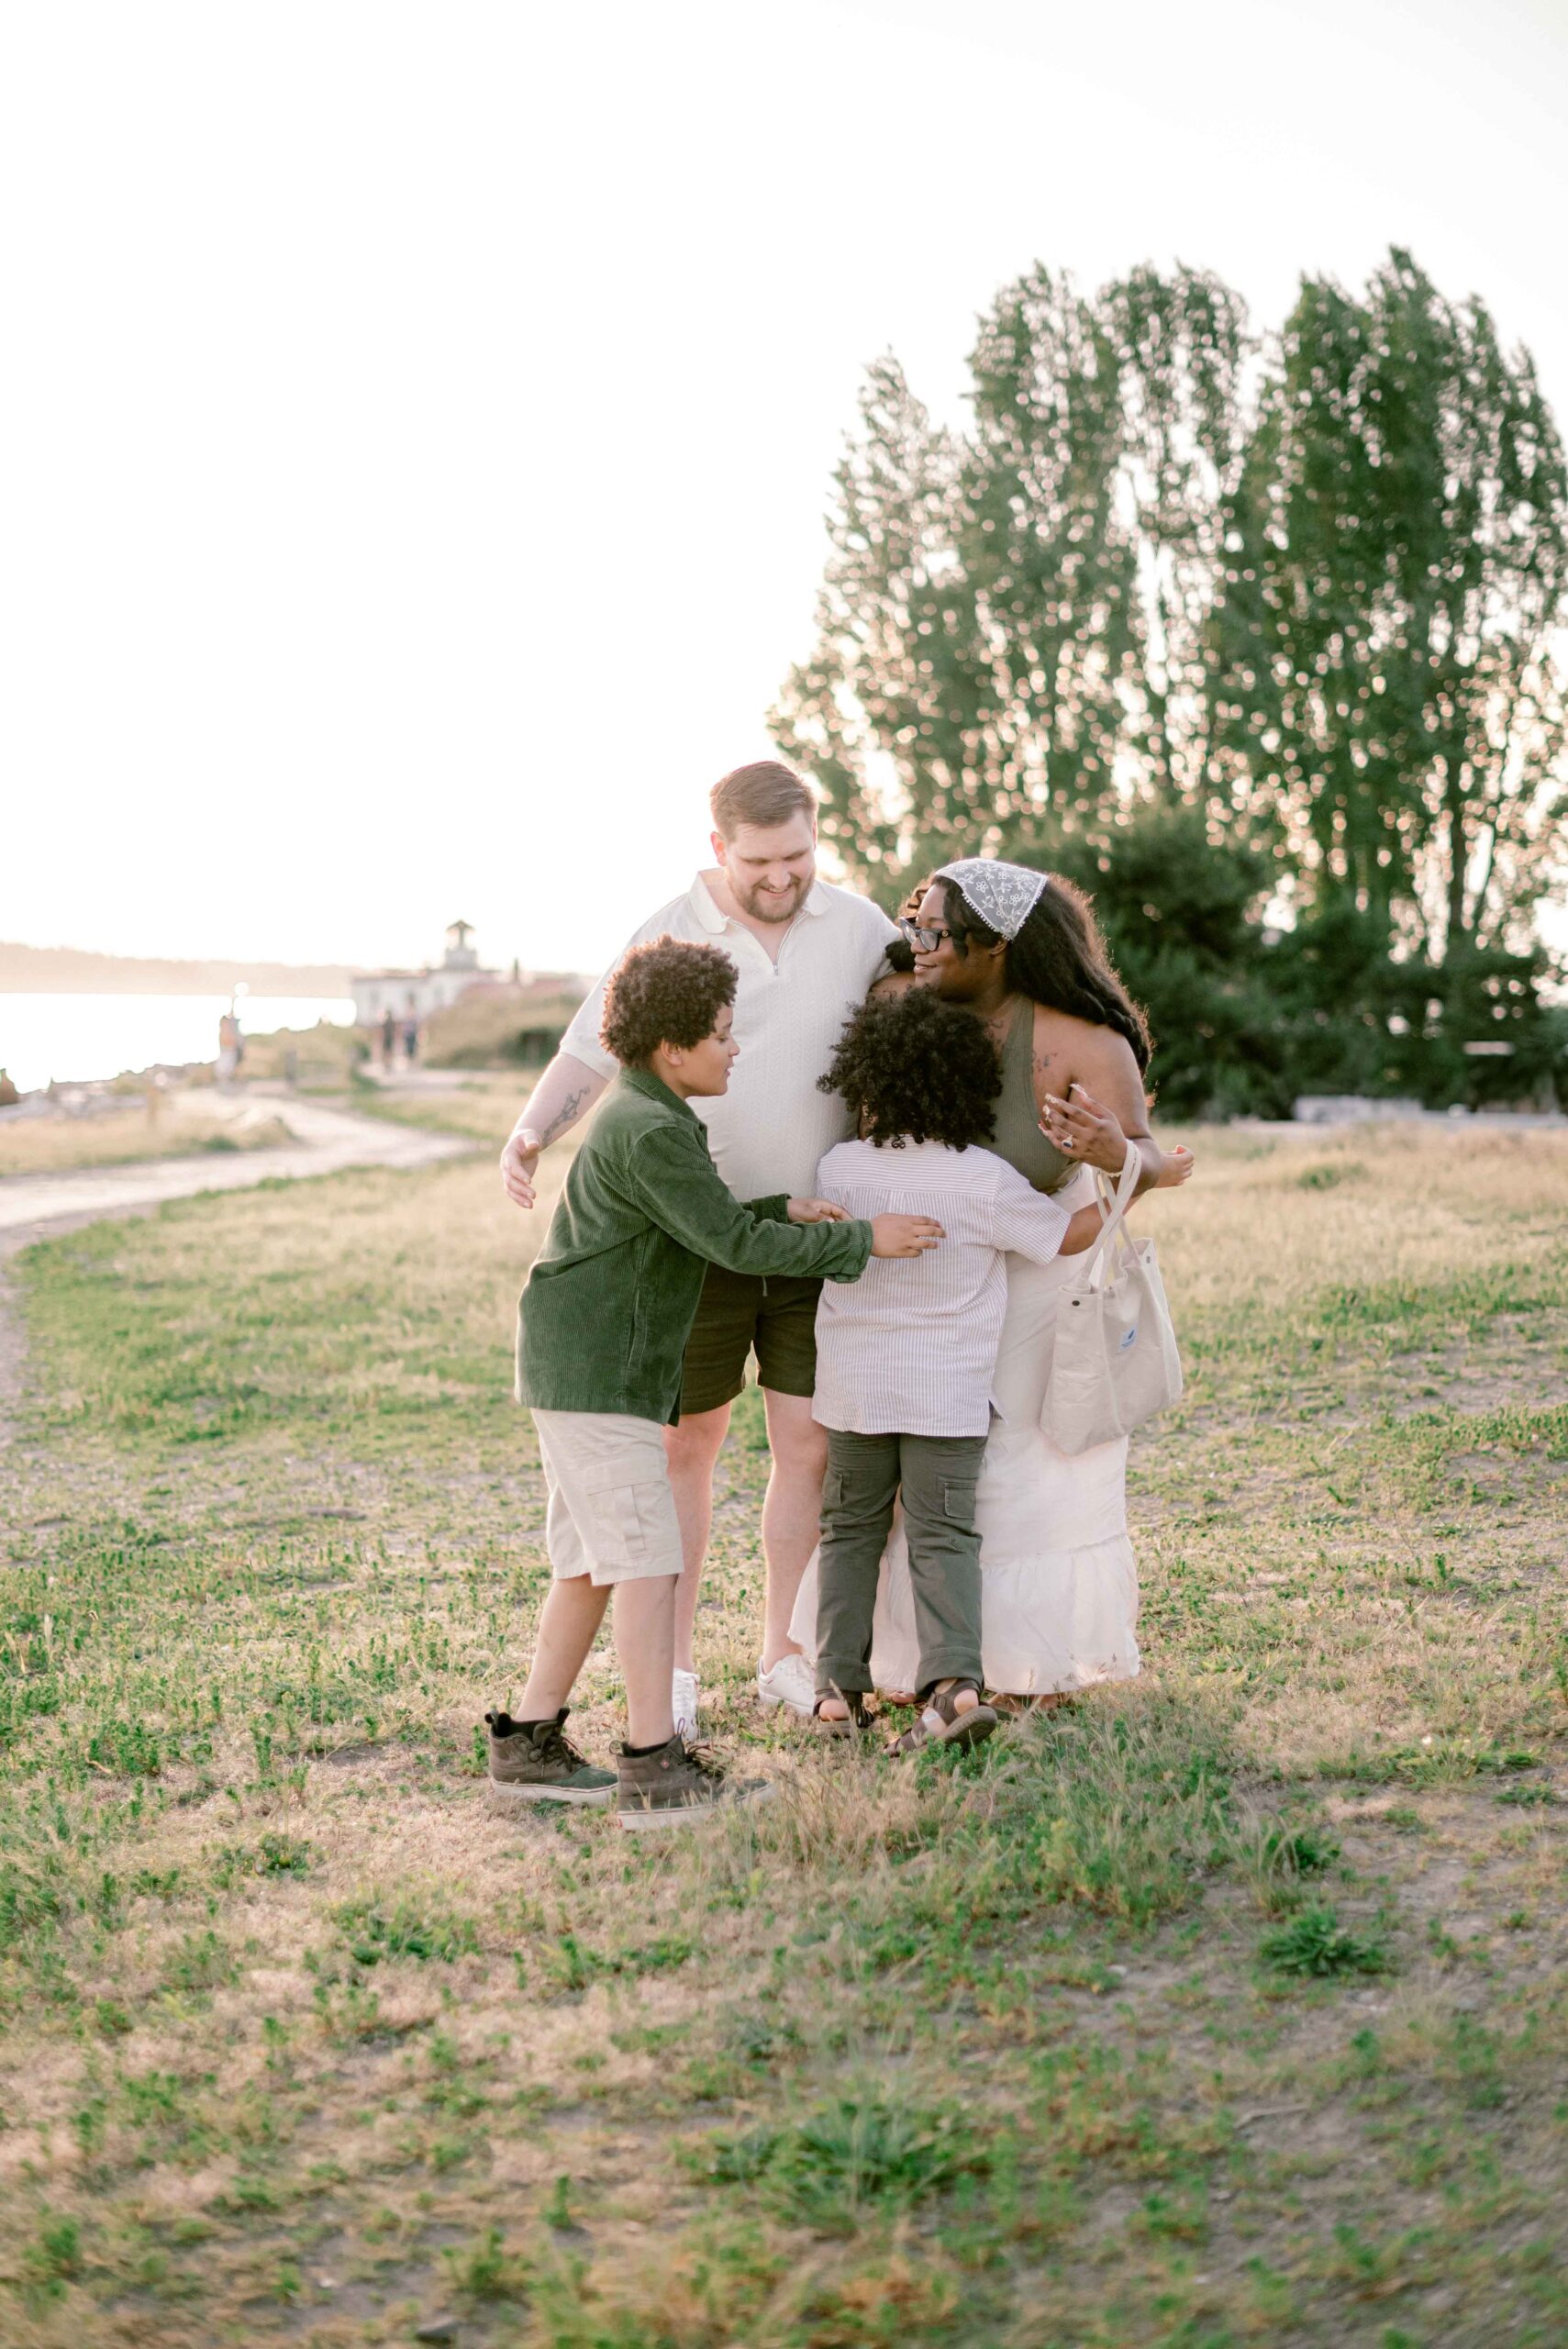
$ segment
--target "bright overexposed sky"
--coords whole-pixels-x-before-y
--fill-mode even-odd
[[[1304,268],[1359,283],[1392,241],[1407,243],[1447,292],[1482,294],[1568,412],[1568,0],[1126,0],[1114,10],[1044,0],[727,0],[540,6],[523,0],[45,0],[4,10],[0,33],[0,938],[130,952],[402,962],[437,952],[448,919],[471,919],[486,959],[595,967],[706,854],[705,789],[727,767],[768,751],[763,716],[788,663],[809,649],[828,484],[865,362],[891,345],[938,411],[956,417],[974,317],[1000,282],[1039,258],[1095,283],[1144,258],[1212,266],[1277,323]]]

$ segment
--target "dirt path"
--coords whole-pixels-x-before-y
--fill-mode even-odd
[[[32,1242],[106,1217],[146,1212],[172,1199],[252,1187],[265,1181],[304,1179],[358,1165],[412,1169],[469,1152],[474,1146],[460,1136],[439,1134],[291,1099],[282,1113],[297,1139],[293,1145],[226,1156],[206,1153],[53,1174],[0,1178],[0,1445],[10,1436],[9,1408],[19,1390],[24,1350],[22,1332],[7,1292],[5,1260]]]

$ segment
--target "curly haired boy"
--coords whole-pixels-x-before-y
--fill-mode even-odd
[[[917,1719],[891,1749],[906,1754],[935,1740],[969,1745],[991,1734],[998,1717],[982,1696],[981,1584],[974,1497],[991,1419],[991,1392],[1007,1292],[1003,1252],[1014,1249],[1041,1263],[1090,1246],[1100,1226],[1095,1208],[1071,1215],[987,1148],[1002,1067],[983,1023],[923,989],[872,999],[850,1019],[822,1086],[840,1093],[856,1117],[861,1138],[829,1150],[817,1169],[820,1195],[856,1219],[896,1209],[940,1218],[947,1236],[942,1251],[895,1286],[874,1266],[853,1291],[826,1287],[818,1309],[816,1417],[829,1431],[819,1560],[816,1722],[826,1734],[851,1735],[866,1725],[873,1621],[882,1553],[902,1493],[920,1659]]]
[[[770,1782],[733,1780],[706,1749],[688,1745],[673,1726],[672,1702],[675,1586],[684,1560],[662,1431],[678,1419],[683,1354],[708,1263],[761,1275],[826,1275],[831,1283],[853,1282],[872,1256],[916,1258],[939,1242],[941,1226],[924,1213],[855,1219],[829,1202],[776,1195],[741,1205],[718,1178],[692,1099],[723,1095],[739,1049],[731,1033],[736,966],[717,949],[663,937],[630,952],[606,991],[600,1035],[622,1068],[571,1167],[543,1249],[528,1276],[519,1307],[517,1396],[533,1410],[547,1486],[547,1542],[552,1571],[519,1716],[488,1714],[492,1802],[616,1805],[622,1827],[637,1831],[695,1823],[723,1807],[771,1795]],[[613,1772],[595,1767],[566,1738],[567,1702],[613,1597],[616,1649],[627,1693],[628,1734]]]

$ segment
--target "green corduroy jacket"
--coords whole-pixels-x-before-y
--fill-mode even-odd
[[[683,1356],[709,1262],[740,1273],[855,1279],[871,1257],[872,1226],[863,1220],[799,1227],[787,1222],[785,1194],[741,1205],[723,1183],[712,1163],[706,1129],[688,1105],[650,1071],[626,1068],[616,1079],[570,1169],[543,1250],[529,1272],[519,1304],[516,1388],[519,1402],[547,1409],[624,1414],[666,1423],[678,1421]]]

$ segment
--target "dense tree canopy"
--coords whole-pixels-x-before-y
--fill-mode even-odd
[[[823,828],[851,870],[888,903],[946,854],[988,850],[1062,866],[1095,889],[1129,973],[1141,974],[1156,1019],[1209,1036],[1180,1086],[1184,1101],[1284,1102],[1302,1078],[1455,1096],[1544,1079],[1561,1043],[1539,1001],[1547,965],[1529,917],[1562,864],[1568,810],[1562,646],[1568,571],[1568,485],[1560,440],[1526,352],[1505,353],[1483,304],[1450,302],[1397,250],[1359,296],[1310,278],[1279,336],[1255,335],[1239,296],[1205,272],[1143,268],[1090,295],[1039,265],[1002,290],[982,318],[971,360],[970,424],[962,433],[936,426],[891,356],[872,368],[836,486],[814,652],[786,678],[773,729],[824,791]],[[1172,942],[1228,907],[1224,951]],[[1148,890],[1136,910],[1120,901],[1122,880],[1141,872]]]

